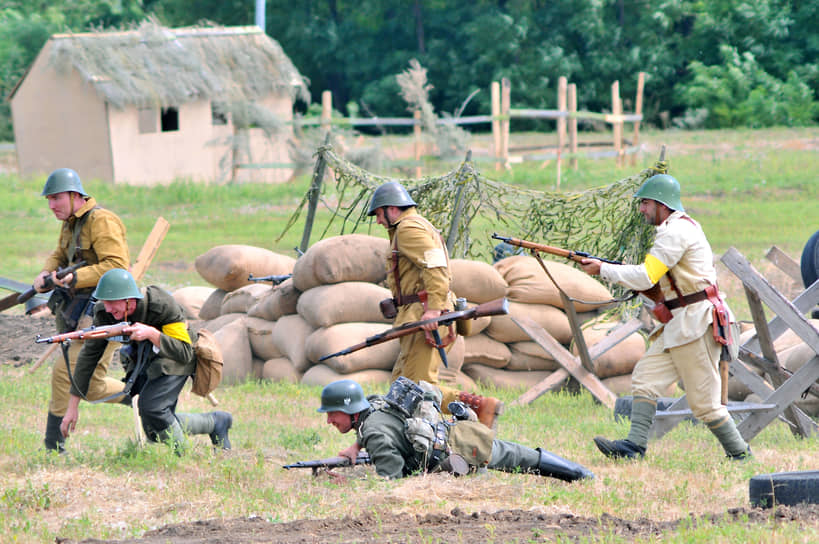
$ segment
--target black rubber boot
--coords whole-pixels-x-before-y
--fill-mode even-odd
[[[643,447],[639,446],[628,440],[616,440],[612,441],[599,436],[594,438],[594,441],[599,450],[608,457],[613,458],[622,458],[629,459],[644,458],[646,449]]]
[[[228,432],[232,425],[232,416],[230,413],[222,411],[216,411],[211,413],[214,423],[213,431],[209,435],[213,444],[219,446],[225,450],[231,450],[231,445],[228,434]]]
[[[62,418],[49,412],[47,417],[47,421],[45,433],[44,444],[47,451],[53,451],[60,454],[65,453],[65,439],[62,434],[60,429]]]
[[[541,476],[548,476],[567,481],[574,481],[580,479],[592,479],[595,477],[593,473],[584,467],[576,463],[567,460],[541,448],[536,448],[540,455],[537,468]]]

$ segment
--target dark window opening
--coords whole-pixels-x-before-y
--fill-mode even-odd
[[[161,132],[179,131],[179,116],[178,109],[174,108],[163,108],[161,114]]]

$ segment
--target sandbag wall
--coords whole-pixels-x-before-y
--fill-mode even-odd
[[[391,295],[385,284],[385,262],[389,246],[387,239],[358,234],[331,237],[314,244],[298,260],[251,246],[217,246],[195,260],[198,273],[215,288],[186,287],[173,294],[191,315],[195,327],[205,327],[214,332],[225,354],[224,383],[237,383],[250,377],[322,385],[344,377],[363,382],[390,383],[392,366],[399,352],[397,339],[320,362],[322,356],[337,352],[393,326],[379,312],[379,301]],[[531,387],[560,366],[514,324],[508,315],[474,319],[469,336],[459,337],[448,352],[449,368],[439,370],[441,381],[467,389],[475,388],[475,382],[502,387]],[[511,315],[525,315],[537,322],[568,349],[572,349],[572,333],[557,289],[532,256],[511,256],[495,264],[457,259],[452,259],[453,291],[472,306],[503,297],[509,298]],[[575,307],[582,319],[587,346],[596,343],[617,324],[600,321],[600,304],[612,297],[604,285],[572,266],[547,260],[550,275],[575,302]],[[631,369],[645,350],[645,340],[635,333],[595,361],[595,373],[617,394],[628,393]],[[275,287],[267,283],[250,283],[246,278],[250,275],[292,274],[292,278]]]

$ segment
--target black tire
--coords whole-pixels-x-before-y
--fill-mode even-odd
[[[800,266],[804,287],[806,288],[813,284],[819,277],[819,231],[816,231],[810,238],[806,244],[802,252]]]
[[[787,472],[758,475],[751,478],[749,482],[749,493],[751,505],[757,507],[770,508],[776,505],[795,505],[803,503],[819,504],[819,471],[803,471],[799,472]]]

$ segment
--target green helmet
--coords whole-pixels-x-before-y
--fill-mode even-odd
[[[665,174],[657,174],[646,180],[634,195],[634,198],[654,200],[666,205],[673,210],[685,212],[680,200],[680,187],[678,181],[672,176]]]
[[[405,207],[417,205],[403,185],[397,182],[388,182],[377,187],[373,193],[370,203],[367,216],[373,216],[378,208],[388,206]]]
[[[350,415],[358,413],[370,407],[370,404],[366,398],[362,388],[357,382],[347,379],[332,382],[323,388],[321,395],[321,406],[316,410],[319,412],[326,412],[339,411]]]
[[[42,192],[41,196],[47,196],[63,192],[76,192],[83,196],[88,196],[84,190],[79,176],[74,170],[67,168],[61,168],[52,172],[47,179]]]
[[[95,291],[93,295],[97,300],[112,301],[127,299],[131,298],[140,299],[144,297],[138,288],[134,279],[129,271],[122,269],[111,269],[103,274],[98,283]]]

